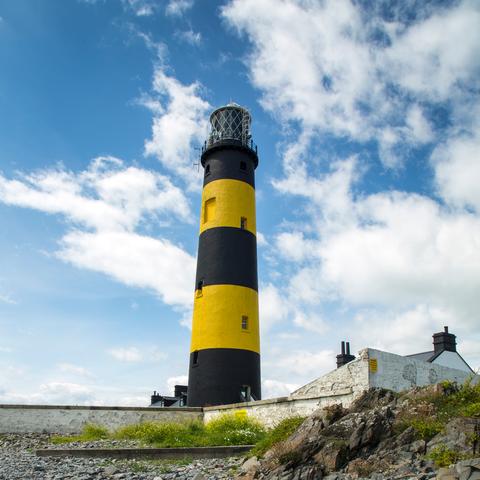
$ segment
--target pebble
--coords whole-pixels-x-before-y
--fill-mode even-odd
[[[64,448],[64,445],[52,445],[48,434],[7,434],[0,436],[0,480],[128,480],[225,480],[233,478],[236,472],[244,460],[241,456],[221,459],[196,459],[188,463],[176,460],[169,461],[163,460],[124,460],[95,458],[57,457],[38,457],[34,454],[36,449],[47,448]],[[108,448],[138,446],[129,442],[117,442],[99,441],[86,444],[68,444],[69,448],[93,448],[97,447]]]

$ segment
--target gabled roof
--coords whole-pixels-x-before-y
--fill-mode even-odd
[[[414,354],[406,355],[405,356],[413,359],[427,362],[431,362],[434,355],[434,351],[426,351],[428,352],[423,352]]]

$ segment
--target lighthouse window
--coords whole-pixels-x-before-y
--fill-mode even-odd
[[[247,218],[245,217],[241,217],[240,228],[242,229],[246,229],[247,227]]]
[[[217,198],[213,197],[205,201],[204,210],[204,220],[203,218],[204,223],[206,223],[214,220],[216,207],[216,199]]]
[[[248,316],[242,316],[242,319],[241,324],[242,330],[248,330]]]
[[[193,357],[192,362],[193,366],[199,365],[198,364],[198,357],[199,353],[198,351],[194,351],[193,353]]]
[[[240,170],[246,171],[247,169],[247,167],[246,162],[242,161],[240,163]]]
[[[205,170],[205,175],[209,175],[210,173],[210,166],[211,165],[207,164]]]

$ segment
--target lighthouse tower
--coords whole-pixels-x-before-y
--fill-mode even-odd
[[[261,399],[256,235],[255,194],[254,173],[258,163],[257,151],[250,134],[251,117],[248,111],[235,103],[231,103],[214,111],[210,116],[211,132],[202,150],[201,161],[204,172],[193,318],[187,402],[189,406],[203,406],[233,403]]]

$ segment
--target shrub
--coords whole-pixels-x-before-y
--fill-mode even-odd
[[[161,423],[151,422],[145,422],[145,423],[129,425],[121,428],[116,432],[114,436],[119,439],[137,440],[147,444],[154,444],[159,447],[180,447],[201,446],[205,445],[205,428],[201,422],[180,423],[168,422]]]
[[[258,457],[262,456],[275,445],[285,440],[302,424],[306,417],[296,416],[294,417],[286,418],[275,427],[269,431],[267,433],[264,438],[259,441],[252,450],[250,454]]]
[[[447,467],[461,460],[466,458],[466,455],[448,448],[445,445],[441,444],[431,450],[427,457],[434,461],[437,467]]]
[[[266,433],[264,426],[257,420],[248,416],[245,412],[237,411],[237,412],[222,415],[208,422],[205,429],[210,445],[231,445],[254,444],[262,439]]]

